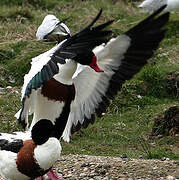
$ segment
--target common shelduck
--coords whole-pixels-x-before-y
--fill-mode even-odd
[[[148,12],[152,12],[155,11],[164,5],[167,5],[163,12],[170,12],[174,11],[175,12],[179,11],[179,0],[146,0],[142,2],[139,6],[141,8],[142,8]]]
[[[97,59],[92,50],[96,46],[108,41],[107,36],[112,32],[109,30],[102,30],[114,21],[109,21],[96,27],[92,27],[99,17],[102,12],[101,10],[95,18],[88,26],[78,33],[65,40],[50,50],[38,56],[32,60],[32,66],[30,71],[24,78],[24,84],[22,90],[22,100],[23,106],[16,117],[19,116],[19,121],[25,123],[25,125],[28,125],[28,114],[34,113],[32,127],[36,122],[42,116],[47,117],[54,122],[56,121],[60,123],[55,126],[59,125],[59,132],[58,137],[60,138],[62,134],[66,124],[70,110],[70,106],[75,97],[75,88],[72,79],[73,74],[76,71],[77,63],[88,65],[92,68],[97,72],[101,72],[101,70],[96,63]],[[43,103],[43,107],[41,106]]]
[[[52,170],[52,166],[60,156],[61,152],[61,146],[59,140],[53,136],[54,132],[54,126],[50,120],[42,119],[36,123],[33,127],[31,133],[30,131],[24,132],[15,132],[12,134],[0,133],[0,175],[6,180],[27,180],[36,178],[36,179],[40,180],[42,175],[46,174],[53,180],[62,180],[63,178],[57,176]]]
[[[70,36],[70,31],[68,27],[61,21],[53,15],[47,15],[42,22],[42,23],[38,28],[36,34],[37,41],[38,40],[45,40],[50,41],[57,40],[58,42],[61,41],[62,38],[66,38]]]
[[[45,118],[49,119],[54,123],[56,123],[56,127],[58,134],[56,137],[62,136],[64,140],[69,142],[71,134],[73,133],[82,127],[87,127],[89,123],[94,123],[96,114],[100,118],[110,104],[110,99],[113,99],[122,86],[125,81],[131,79],[134,75],[140,71],[142,67],[146,64],[148,59],[152,57],[159,44],[164,37],[166,31],[163,27],[168,21],[169,17],[169,13],[158,16],[166,6],[165,5],[150,16],[122,35],[105,42],[107,39],[102,37],[111,33],[110,31],[102,31],[102,29],[113,22],[111,21],[93,28],[92,26],[102,13],[100,12],[90,25],[80,32],[60,44],[49,51],[39,56],[33,62],[30,72],[26,75],[22,91],[22,109],[18,112],[17,116],[19,120],[24,126],[28,127],[28,116],[33,113],[33,119],[30,129],[40,118]],[[79,72],[76,72],[76,61],[82,64]],[[93,65],[93,69],[88,66],[84,66],[83,65]],[[101,71],[101,68],[104,72],[99,73],[95,71]],[[97,61],[99,68],[96,63],[91,63]],[[92,48],[94,52],[90,52]],[[100,42],[101,45],[97,46]]]

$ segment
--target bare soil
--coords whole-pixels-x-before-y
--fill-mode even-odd
[[[132,159],[116,157],[89,156],[87,155],[63,155],[58,161],[55,166],[54,166],[58,173],[62,174],[65,179],[72,180],[133,180],[137,179],[144,180],[179,180],[179,161],[164,160],[166,161],[156,160],[136,159]]]

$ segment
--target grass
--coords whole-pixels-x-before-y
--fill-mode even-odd
[[[157,158],[168,157],[172,159],[178,159],[179,155],[179,151],[177,145],[179,141],[178,137],[164,137],[160,139],[148,139],[153,123],[153,119],[169,107],[173,105],[179,104],[178,100],[175,94],[169,93],[170,85],[167,79],[168,74],[179,69],[178,53],[179,45],[179,36],[178,32],[179,26],[179,13],[171,15],[168,25],[168,33],[148,65],[130,81],[126,82],[116,98],[112,102],[105,116],[101,119],[97,119],[94,125],[91,125],[86,129],[80,131],[73,136],[70,143],[62,142],[63,148],[63,154],[84,154],[114,156],[119,156],[126,153],[129,157],[137,157],[141,155],[147,158]],[[55,14],[60,20],[69,17],[69,20],[66,22],[73,34],[83,28],[96,15],[100,8],[103,8],[103,14],[99,21],[102,22],[115,18],[115,22],[111,27],[113,31],[113,36],[123,33],[135,25],[147,15],[140,13],[135,4],[130,1],[123,3],[121,1],[109,0],[93,1],[87,0],[83,1],[71,0],[73,1],[65,0],[59,1],[55,0],[51,1],[43,0],[37,1],[23,0],[5,0],[0,2],[0,24],[0,87],[4,88],[11,85],[12,89],[0,90],[0,132],[9,132],[21,130],[14,117],[14,115],[21,106],[20,101],[20,89],[23,83],[23,76],[29,71],[31,59],[54,46],[53,44],[41,43],[37,42],[35,38],[35,32],[46,14]]]

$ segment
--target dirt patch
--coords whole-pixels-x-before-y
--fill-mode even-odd
[[[163,135],[169,136],[167,135],[175,136],[179,136],[179,106],[173,106],[168,109],[162,114],[157,117],[154,121],[154,123],[152,131],[151,136],[160,136],[158,135],[165,136]]]
[[[179,97],[179,72],[172,72],[167,76],[166,80],[167,78],[168,85],[168,89],[167,90],[169,94],[173,94],[174,96]]]

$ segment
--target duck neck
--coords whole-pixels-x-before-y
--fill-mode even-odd
[[[54,79],[64,84],[71,85],[72,83],[72,77],[75,72],[77,67],[77,63],[75,61],[71,60],[65,60],[68,61],[64,64],[58,64],[59,68],[59,73],[54,76]]]

